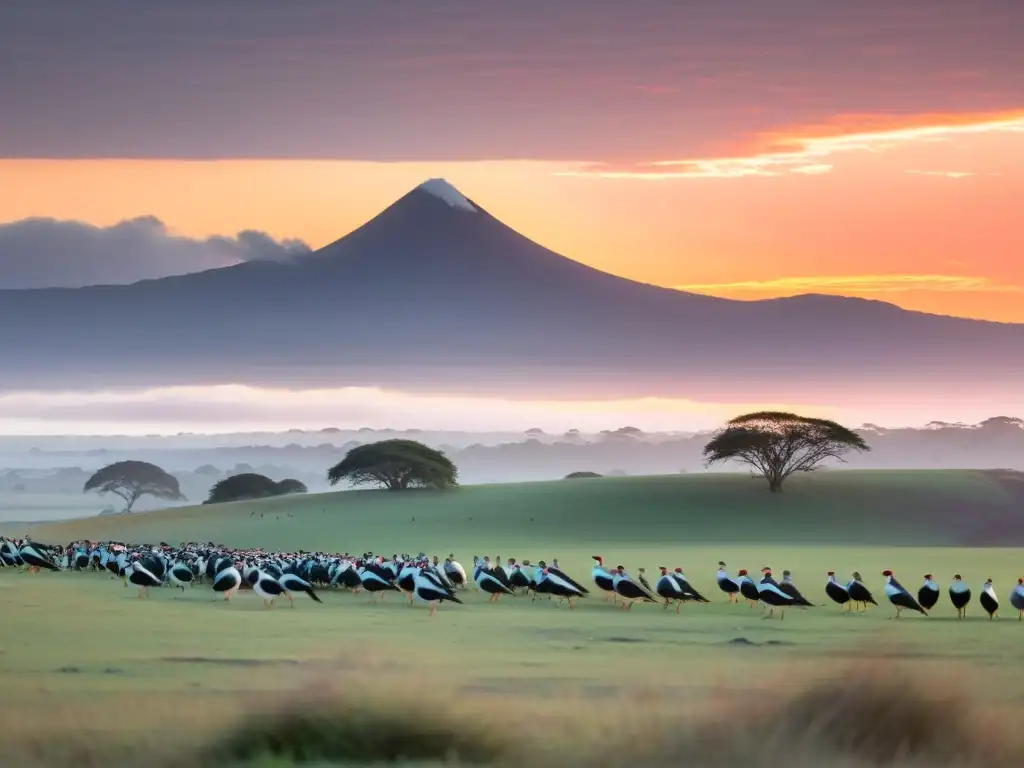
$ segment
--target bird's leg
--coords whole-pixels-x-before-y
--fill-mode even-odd
[[[574,610],[574,606],[572,598],[568,599],[569,610]]]
[[[677,615],[680,611],[680,610],[682,603],[681,601],[677,601],[676,610]]]
[[[293,609],[295,608],[293,596],[292,598],[291,594],[287,594],[287,598],[288,598],[290,603],[290,607]]]

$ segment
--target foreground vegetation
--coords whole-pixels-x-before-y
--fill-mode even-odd
[[[868,765],[878,761],[1004,765],[1024,754],[1004,728],[1003,715],[1019,705],[1024,678],[1018,651],[1024,630],[1016,621],[975,618],[959,623],[944,611],[933,620],[888,621],[886,608],[850,617],[824,606],[770,623],[744,605],[727,605],[717,594],[709,606],[686,606],[680,616],[649,605],[625,614],[596,600],[571,613],[548,602],[515,597],[491,607],[477,594],[427,620],[425,608],[390,601],[373,607],[361,596],[328,592],[323,603],[265,611],[259,598],[245,591],[229,604],[211,602],[209,587],[156,590],[148,603],[104,574],[66,573],[31,575],[0,571],[0,590],[14,622],[5,626],[0,665],[6,689],[0,708],[6,765],[171,765],[292,764],[301,758],[331,765],[398,759],[429,761],[459,756],[464,762],[581,765],[736,765]],[[979,570],[984,554],[973,553],[965,569]]]

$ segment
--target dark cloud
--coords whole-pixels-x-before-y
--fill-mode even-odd
[[[133,0],[29,0],[0,3],[0,74],[0,151],[0,157],[289,157],[400,160],[530,158],[627,161],[692,155],[783,125],[816,123],[838,112],[899,114],[1001,110],[1019,107],[1024,97],[1024,3],[1014,0],[930,0],[839,2],[808,0],[685,2],[678,0],[517,0],[513,3],[452,0],[366,2],[251,0],[182,0],[162,3]]]
[[[242,231],[233,237],[216,236],[205,239],[192,239],[171,234],[160,220],[150,215],[123,221],[110,227],[96,227],[84,223],[43,218],[32,218],[0,225],[0,288],[73,287],[96,284],[123,284],[145,279],[192,272],[255,260],[286,260],[311,250],[300,240],[275,240],[263,232],[251,230]]]

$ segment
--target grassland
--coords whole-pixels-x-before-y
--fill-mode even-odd
[[[0,658],[5,695],[0,705],[9,753],[60,764],[65,743],[73,744],[76,765],[117,764],[85,745],[116,745],[118,756],[158,755],[169,746],[181,751],[201,745],[190,765],[227,763],[210,743],[244,756],[239,743],[278,753],[298,738],[310,756],[336,761],[389,756],[386,746],[444,733],[470,761],[489,762],[492,758],[615,765],[651,750],[649,764],[824,765],[814,712],[867,721],[865,743],[885,741],[879,711],[898,704],[886,721],[921,733],[917,747],[898,742],[889,758],[971,757],[990,747],[980,764],[1010,764],[1022,755],[991,730],[1024,701],[1023,626],[1009,610],[995,623],[975,615],[960,623],[945,598],[930,617],[891,621],[888,606],[851,617],[824,603],[824,572],[860,570],[881,598],[881,569],[892,567],[910,588],[929,570],[944,584],[958,570],[975,587],[991,575],[1003,600],[1024,565],[1013,548],[990,546],[1022,511],[1014,476],[975,472],[833,473],[801,478],[776,497],[746,477],[713,476],[599,480],[465,488],[450,494],[343,493],[94,519],[44,526],[33,532],[40,541],[117,538],[133,541],[211,540],[237,546],[447,554],[552,559],[585,581],[593,553],[632,568],[682,565],[692,583],[715,602],[674,613],[649,605],[622,612],[596,598],[571,611],[517,596],[490,606],[476,593],[428,618],[425,610],[392,601],[376,606],[348,593],[324,594],[324,603],[265,611],[251,593],[216,605],[208,588],[156,590],[148,603],[103,574],[18,574],[0,571],[0,600],[5,606]],[[712,582],[719,558],[733,567],[791,569],[804,593],[822,606],[766,622],[757,610],[724,603]],[[853,744],[829,744],[827,765],[859,765],[872,758]],[[956,748],[937,742],[980,717],[985,725]],[[743,722],[716,741],[711,724]],[[437,758],[436,751],[407,746],[406,757]],[[277,713],[268,721],[246,719],[266,707]],[[949,692],[954,681],[984,694]],[[848,674],[837,683],[826,680],[837,668]]]

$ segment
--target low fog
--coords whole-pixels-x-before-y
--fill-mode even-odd
[[[311,492],[332,490],[325,481],[325,471],[355,445],[396,437],[416,439],[446,451],[458,466],[464,484],[554,480],[573,472],[588,471],[606,475],[644,475],[706,472],[701,454],[709,432],[650,432],[631,425],[612,430],[590,432],[529,430],[512,432],[475,432],[322,428],[317,430],[232,434],[117,437],[47,436],[0,437],[0,522],[49,520],[98,514],[115,506],[117,501],[80,492],[91,472],[115,461],[134,459],[155,463],[177,476],[188,501],[199,504],[216,481],[233,474],[256,471],[278,481],[289,477],[303,481]],[[918,428],[888,428],[867,424],[858,429],[872,448],[870,453],[851,455],[845,464],[829,466],[828,470],[883,468],[1003,468],[1024,470],[1024,419],[995,416],[976,424],[933,422]],[[165,505],[145,498],[136,506],[139,511]],[[737,467],[724,466],[711,471],[746,471]]]

